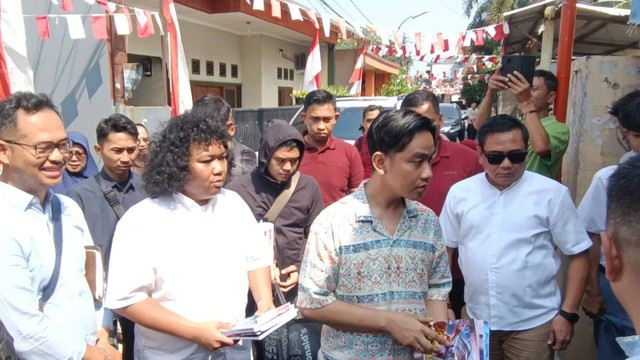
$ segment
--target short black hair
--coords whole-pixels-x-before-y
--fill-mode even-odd
[[[548,92],[553,92],[557,91],[558,82],[557,79],[556,75],[549,71],[541,69],[538,69],[534,71],[534,77],[542,77]]]
[[[478,135],[478,141],[480,148],[484,150],[484,146],[488,137],[493,134],[508,132],[515,130],[520,130],[521,132],[525,147],[528,147],[529,135],[527,129],[521,121],[511,115],[499,114],[487,120],[480,129]]]
[[[363,120],[364,118],[364,117],[367,113],[375,111],[379,111],[380,113],[384,112],[384,108],[382,106],[376,105],[369,105],[363,109]]]
[[[619,248],[622,253],[632,250],[639,254],[640,248],[640,190],[640,155],[636,155],[619,165],[619,166],[609,178],[607,188],[607,230],[610,231]],[[636,269],[640,268],[640,264],[636,264]]]
[[[614,103],[610,109],[609,114],[617,118],[620,125],[629,131],[640,132],[640,90],[635,90],[625,95]]]
[[[424,105],[428,102],[430,102],[436,114],[440,115],[439,106],[439,100],[437,96],[433,92],[426,90],[416,90],[406,96],[403,100],[401,104],[401,109],[409,108],[413,108]]]
[[[224,99],[207,94],[195,102],[191,111],[193,115],[198,116],[204,119],[208,119],[217,122],[225,127],[231,114],[231,106]]]
[[[331,104],[336,112],[337,111],[336,106],[336,97],[332,94],[325,90],[319,89],[310,92],[305,96],[304,103],[303,112],[306,112],[310,106],[314,105],[318,105]]]
[[[136,141],[138,137],[138,131],[135,123],[128,117],[122,114],[113,114],[108,117],[104,119],[99,122],[96,128],[96,135],[98,144],[102,144],[107,138],[111,133],[125,133],[131,135]]]
[[[18,131],[18,127],[16,113],[21,110],[30,115],[32,115],[46,109],[53,110],[60,118],[60,115],[56,107],[48,96],[43,93],[37,94],[30,92],[15,92],[0,102],[0,137],[4,139],[4,138],[15,135]]]
[[[370,154],[380,152],[386,155],[391,155],[403,151],[413,139],[417,133],[425,131],[431,133],[434,140],[434,145],[437,140],[436,135],[436,129],[431,120],[409,109],[387,111],[377,117],[372,123],[366,136],[366,139]]]
[[[192,145],[204,145],[208,146],[216,142],[221,144],[227,151],[227,168],[231,169],[233,165],[233,159],[228,147],[231,138],[225,127],[214,121],[204,119],[189,112],[170,119],[164,128],[155,135],[150,146],[150,157],[143,178],[145,191],[153,198],[171,195],[183,191],[184,185],[190,180],[189,158]]]

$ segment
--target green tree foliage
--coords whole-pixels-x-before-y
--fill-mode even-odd
[[[414,81],[410,81],[411,79],[407,77],[408,69],[406,66],[402,66],[399,71],[399,75],[392,75],[388,84],[383,84],[381,88],[381,96],[396,96],[409,93],[417,89]]]

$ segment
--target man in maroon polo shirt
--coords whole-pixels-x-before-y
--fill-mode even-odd
[[[425,90],[418,90],[411,93],[404,98],[401,107],[410,109],[430,119],[436,126],[438,134],[436,144],[436,154],[432,162],[432,168],[433,176],[423,197],[420,202],[431,209],[439,216],[448,192],[451,186],[462,180],[484,171],[478,160],[476,152],[461,144],[449,141],[440,136],[439,130],[444,124],[444,117],[439,112],[439,104],[437,96],[432,92]],[[457,250],[454,254],[452,273],[453,285],[450,295],[451,304],[457,318],[460,318],[460,312],[464,302],[464,281],[460,270],[457,264]]]
[[[336,101],[335,96],[325,90],[316,90],[309,93],[305,98],[303,111],[301,117],[307,128],[303,133],[305,144],[305,155],[300,163],[299,171],[316,179],[321,189],[324,206],[326,207],[355,190],[363,180],[363,168],[359,153],[354,146],[332,136],[333,129],[340,115],[336,110]]]

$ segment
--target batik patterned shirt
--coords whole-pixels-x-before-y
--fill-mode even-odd
[[[446,252],[438,219],[431,210],[414,201],[405,200],[406,208],[394,234],[390,235],[371,213],[364,188],[362,185],[355,193],[341,199],[321,212],[312,225],[301,269],[298,307],[312,309],[326,306],[337,300],[373,309],[403,312],[421,316],[428,316],[425,301],[432,300],[446,301],[451,287],[451,280]],[[388,333],[370,333],[342,331],[325,325],[322,332],[321,356],[327,359],[413,359],[413,351],[399,343]]]

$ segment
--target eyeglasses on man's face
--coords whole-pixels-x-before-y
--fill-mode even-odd
[[[49,157],[54,151],[57,148],[61,154],[65,155],[70,154],[73,143],[71,140],[65,140],[58,143],[48,142],[39,143],[34,145],[21,143],[15,141],[9,140],[2,140],[9,144],[16,145],[20,146],[31,153],[36,159],[38,158]]]
[[[483,152],[484,156],[486,157],[489,164],[494,165],[500,165],[507,157],[512,164],[519,164],[525,161],[527,154],[526,150],[520,152],[515,152],[506,154],[498,153],[487,153]]]

